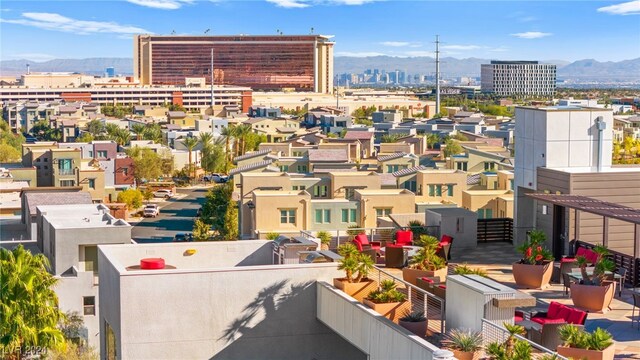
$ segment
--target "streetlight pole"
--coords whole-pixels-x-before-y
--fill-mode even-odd
[[[440,81],[439,83],[440,77],[440,71],[439,50],[439,35],[436,35],[436,43],[435,41],[436,47],[435,55],[436,57],[436,74],[435,78],[436,84],[436,111],[435,109],[436,114],[441,112],[440,111]]]
[[[210,79],[211,84],[210,93],[211,91],[210,98],[211,96],[210,102],[211,100],[211,116],[215,115],[214,112],[214,60],[213,56],[214,52],[212,46],[211,51],[211,58],[210,71],[211,81]]]

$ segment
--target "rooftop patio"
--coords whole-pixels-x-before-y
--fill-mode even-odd
[[[633,299],[628,287],[622,293],[622,297],[618,297],[617,291],[614,299],[611,304],[611,310],[604,314],[594,313],[589,313],[585,324],[586,330],[593,331],[597,326],[605,329],[611,333],[616,343],[616,359],[640,359],[640,329],[631,326],[631,317],[633,305]],[[488,273],[489,277],[512,288],[517,288],[512,275],[511,264],[519,260],[520,256],[510,243],[489,243],[487,244],[479,244],[475,250],[456,251],[455,244],[452,250],[452,257],[450,263],[450,269],[454,264],[464,263],[485,269]],[[570,297],[566,296],[562,284],[552,283],[549,287],[543,290],[519,289],[535,297],[537,301],[536,308],[545,309],[552,300],[571,306],[573,305]],[[635,315],[639,316],[637,310]]]

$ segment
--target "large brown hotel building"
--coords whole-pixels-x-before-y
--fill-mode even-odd
[[[211,58],[213,49],[213,66],[214,84],[221,85],[247,86],[257,90],[280,90],[287,89],[323,93],[331,93],[333,89],[333,42],[329,41],[330,37],[320,35],[266,36],[241,35],[233,36],[171,36],[137,35],[134,39],[134,75],[142,85],[185,85],[185,78],[205,78],[208,85],[211,80]]]

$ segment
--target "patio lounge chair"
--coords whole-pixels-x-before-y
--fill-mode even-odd
[[[413,235],[412,231],[408,230],[397,230],[395,236],[395,244],[398,245],[409,246],[413,245]]]
[[[387,244],[385,247],[385,267],[401,268],[405,265],[406,261],[405,253],[403,246],[399,245]]]
[[[380,255],[380,253],[381,243],[377,241],[372,241],[370,242],[366,234],[357,234],[353,240],[354,244],[361,253],[364,249],[369,248],[375,249],[377,254]]]
[[[438,255],[445,259],[446,261],[450,260],[450,252],[451,248],[454,238],[448,235],[442,235],[439,245],[438,251]]]

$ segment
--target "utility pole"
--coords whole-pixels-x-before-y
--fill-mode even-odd
[[[436,35],[436,49],[435,54],[436,58],[435,63],[436,61],[436,72],[435,76],[436,88],[436,114],[441,112],[440,111],[440,72],[439,51],[439,35]]]
[[[210,82],[211,90],[210,88],[211,94],[210,93],[211,98],[210,100],[211,102],[211,114],[213,117],[214,113],[214,60],[213,56],[214,52],[213,51],[213,46],[211,49],[211,57],[210,72],[211,78]]]
[[[339,93],[337,85],[335,88],[334,86],[334,88],[336,95],[336,109],[340,108],[339,107]]]

